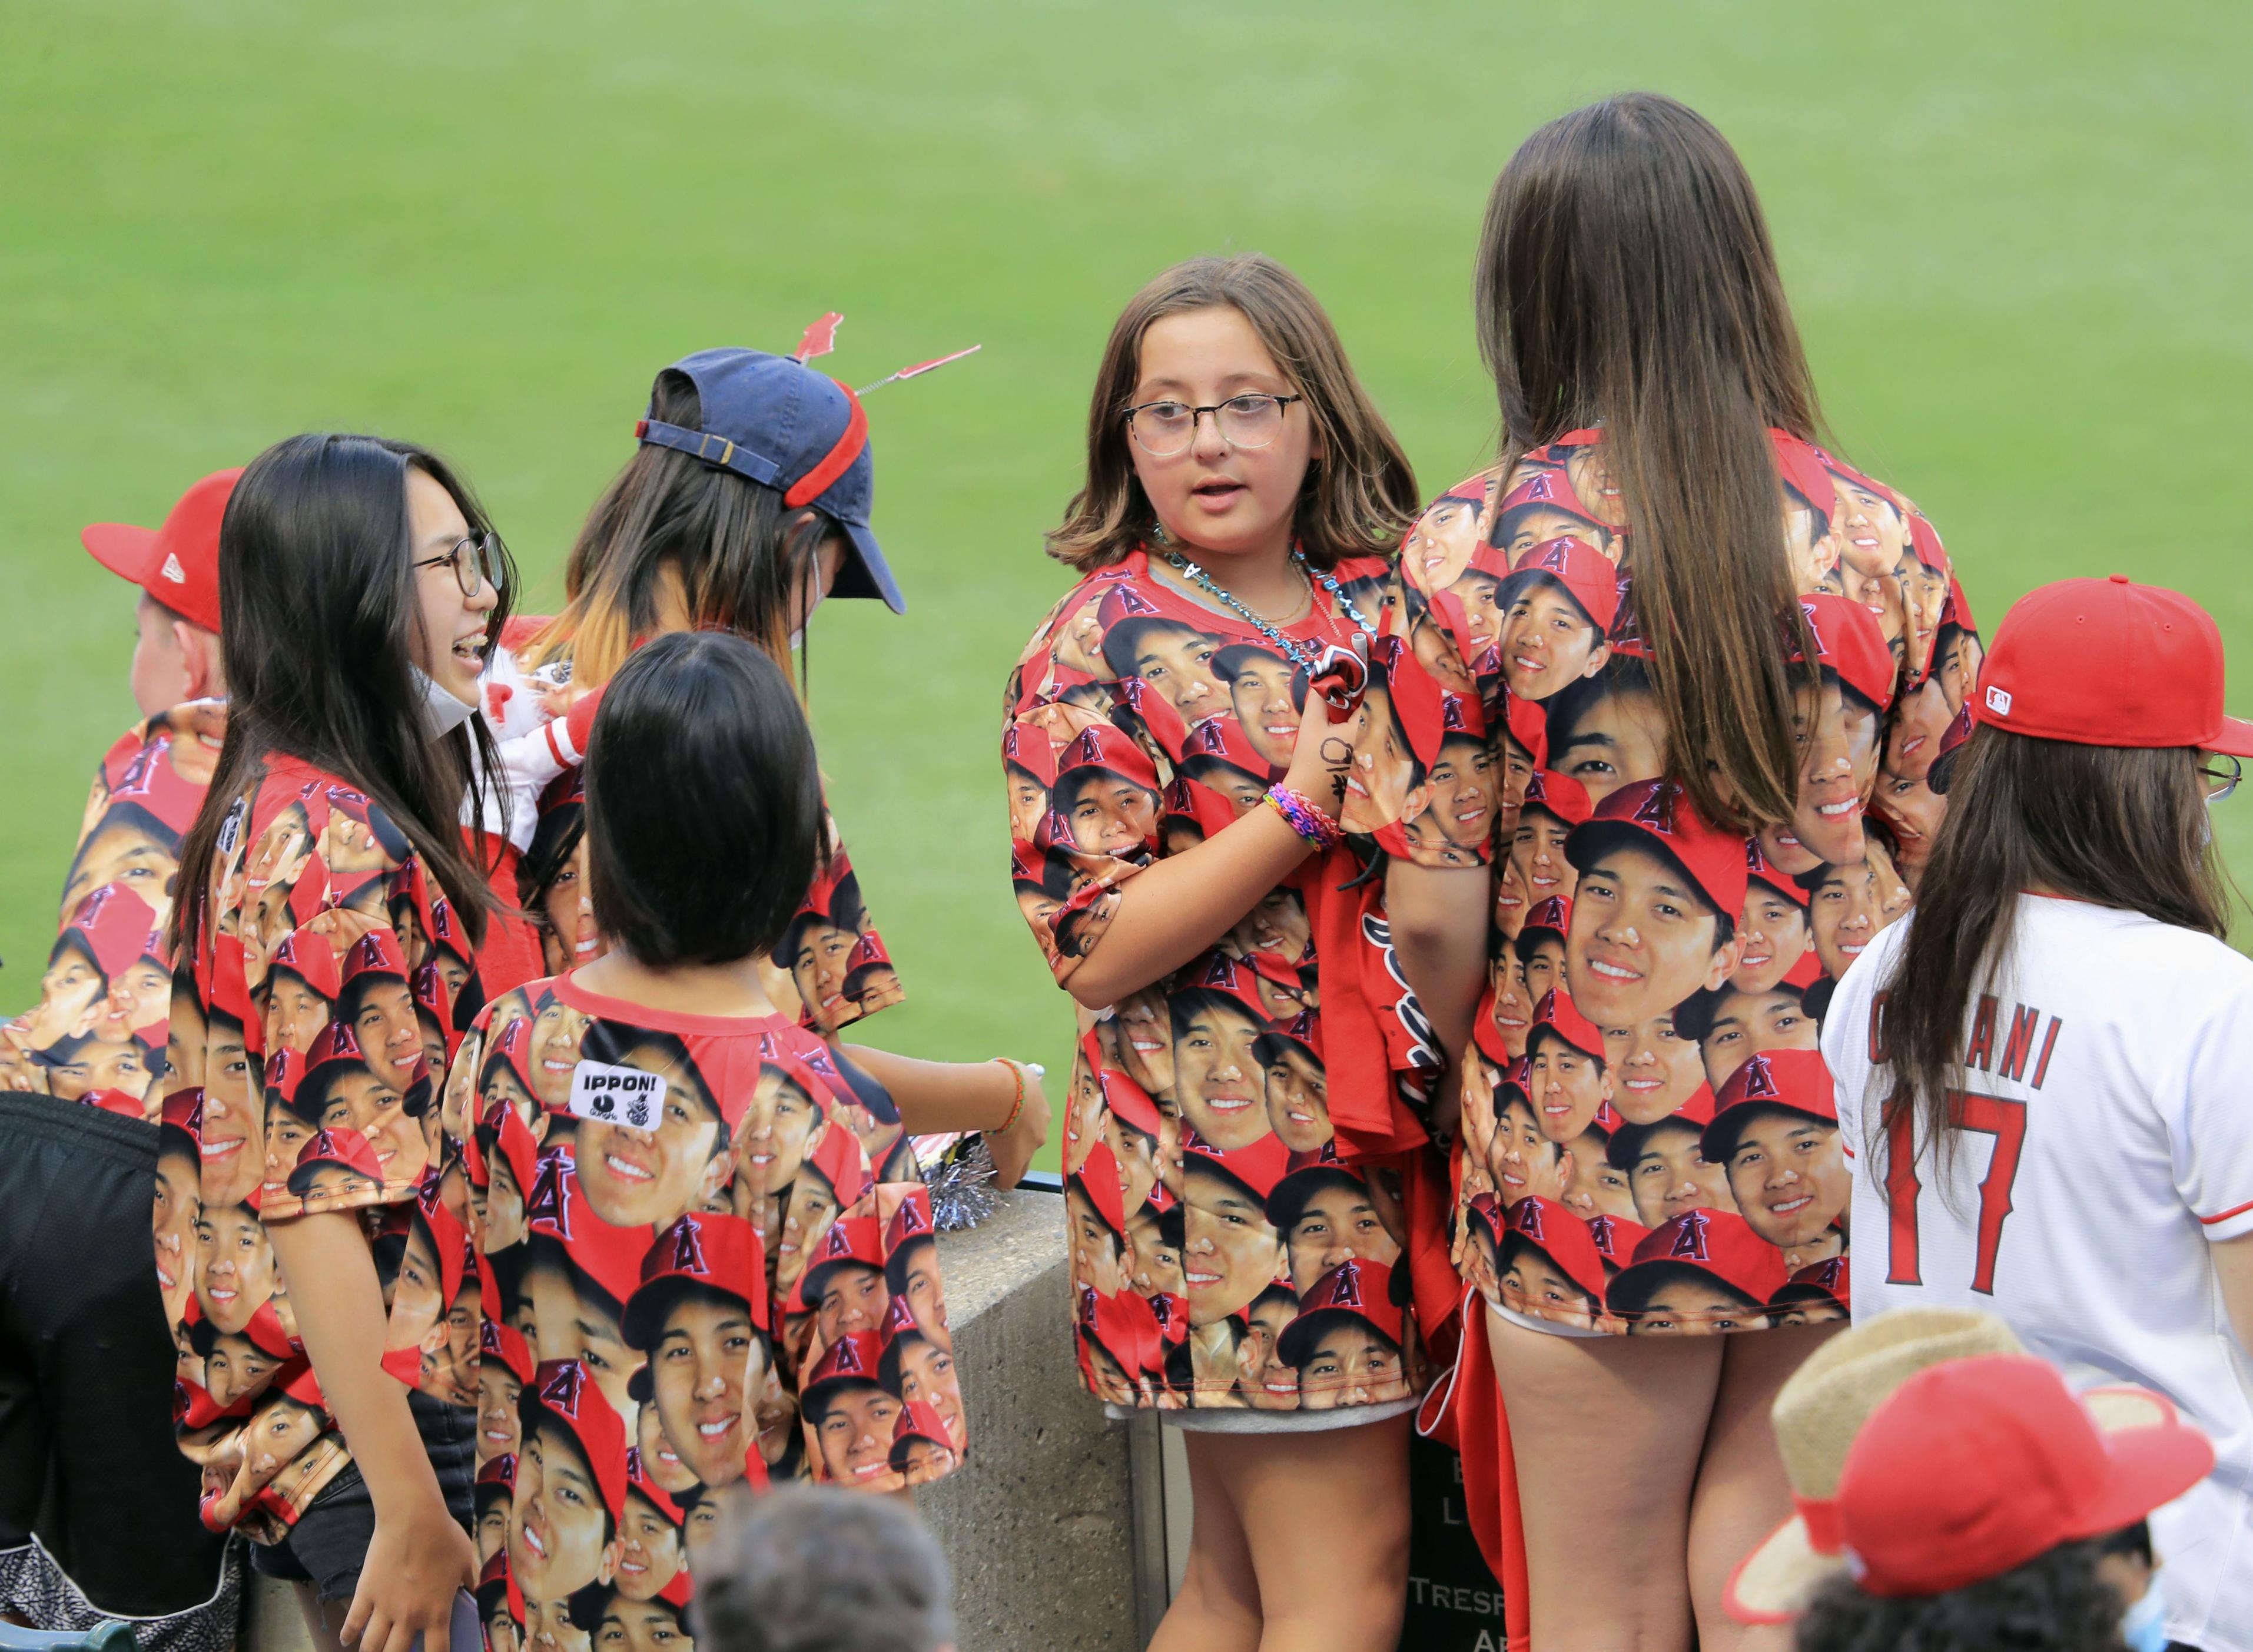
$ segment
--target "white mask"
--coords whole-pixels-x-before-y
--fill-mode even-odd
[[[414,671],[423,695],[422,719],[425,728],[433,739],[440,739],[463,725],[477,712],[476,705],[460,700],[418,666]]]

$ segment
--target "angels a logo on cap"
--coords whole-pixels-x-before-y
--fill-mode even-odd
[[[1461,696],[1452,692],[1443,692],[1441,698],[1441,728],[1443,733],[1466,731],[1468,725]]]
[[[1209,958],[1206,968],[1198,984],[1203,986],[1234,992],[1241,991],[1240,976],[1237,964],[1224,954],[1215,953]]]
[[[1693,1209],[1678,1219],[1678,1227],[1669,1254],[1671,1259],[1684,1259],[1703,1263],[1709,1260],[1707,1233],[1711,1220],[1703,1209]]]
[[[1225,755],[1227,744],[1224,726],[1217,717],[1199,722],[1189,733],[1184,742],[1183,754],[1185,757],[1203,755]]]
[[[903,1294],[892,1299],[887,1315],[884,1332],[887,1342],[896,1335],[917,1329],[910,1302]]]
[[[1749,1057],[1741,1070],[1741,1092],[1743,1100],[1776,1099],[1781,1092],[1774,1077],[1772,1065],[1764,1053]]]
[[[1156,615],[1161,611],[1155,604],[1144,598],[1129,585],[1120,584],[1113,593],[1121,615],[1140,617]]]
[[[818,1048],[805,1053],[804,1064],[810,1070],[827,1077],[834,1078],[838,1077],[837,1070],[826,1048]]]
[[[480,1321],[479,1345],[481,1353],[486,1353],[497,1356],[500,1353],[498,1322],[487,1318]]]
[[[897,1217],[902,1236],[917,1235],[928,1230],[927,1221],[917,1202],[911,1199],[902,1202]]]
[[[1599,1214],[1586,1219],[1592,1237],[1601,1253],[1608,1258],[1616,1258],[1617,1218],[1607,1214]]]
[[[1671,782],[1665,782],[1654,788],[1635,811],[1631,819],[1661,835],[1673,836],[1675,804],[1679,789]]]
[[[565,1178],[575,1174],[568,1158],[558,1148],[543,1149],[537,1162],[534,1185],[525,1196],[525,1216],[527,1223],[542,1223],[567,1244],[573,1239],[569,1198],[566,1197]]]
[[[694,1214],[682,1217],[676,1225],[670,1271],[703,1276],[710,1272],[704,1251],[702,1225]]]
[[[577,1420],[585,1375],[583,1368],[578,1361],[562,1362],[555,1372],[540,1389],[540,1398],[542,1403],[560,1414],[574,1421]]]
[[[1340,1265],[1333,1272],[1329,1300],[1330,1306],[1359,1309],[1363,1305],[1359,1263],[1353,1259]]]
[[[1098,1293],[1092,1286],[1083,1284],[1080,1288],[1080,1306],[1079,1322],[1092,1330],[1097,1323],[1099,1300]]]
[[[852,1240],[845,1223],[841,1221],[834,1223],[824,1234],[820,1257],[821,1260],[849,1258],[853,1256]]]
[[[867,1372],[856,1339],[847,1335],[834,1345],[827,1360],[833,1375],[866,1376]]]
[[[1521,498],[1521,503],[1542,502],[1554,502],[1558,497],[1555,487],[1556,472],[1545,471],[1535,475],[1526,487]]]
[[[1100,764],[1104,756],[1102,745],[1094,729],[1091,728],[1083,731],[1070,749],[1061,767],[1065,768]]]
[[[1545,1220],[1539,1202],[1534,1199],[1524,1199],[1513,1209],[1511,1225],[1520,1234],[1537,1244],[1545,1243]]]

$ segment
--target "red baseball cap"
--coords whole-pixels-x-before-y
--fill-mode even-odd
[[[1583,1221],[1592,1241],[1608,1269],[1622,1270],[1631,1262],[1634,1250],[1649,1235],[1650,1230],[1632,1220],[1603,1213]]]
[[[1702,1133],[1700,1152],[1710,1164],[1726,1164],[1747,1122],[1762,1108],[1791,1112],[1837,1125],[1835,1087],[1831,1075],[1820,1051],[1781,1049],[1754,1054],[1734,1071],[1715,1096],[1715,1114]]]
[[[841,1267],[851,1264],[882,1272],[885,1259],[880,1225],[877,1216],[840,1216],[826,1230],[799,1284],[799,1295],[807,1311],[818,1308],[829,1279]]]
[[[1748,877],[1746,835],[1725,830],[1706,820],[1678,782],[1663,778],[1631,784],[1608,794],[1566,841],[1566,855],[1578,871],[1586,874],[1611,846],[1625,838],[1670,857],[1698,887],[1718,913],[1733,922],[1742,911]]]
[[[346,1126],[317,1131],[302,1147],[297,1162],[289,1175],[289,1191],[302,1197],[308,1193],[318,1168],[331,1164],[357,1174],[380,1186],[386,1179],[372,1149],[360,1132]]]
[[[1827,521],[1835,508],[1836,492],[1818,451],[1805,442],[1773,429],[1768,432],[1782,481]]]
[[[1851,1261],[1844,1253],[1800,1268],[1770,1300],[1770,1308],[1778,1309],[1824,1301],[1842,1310],[1851,1310]]]
[[[1641,1318],[1653,1294],[1685,1271],[1703,1274],[1741,1295],[1760,1313],[1789,1279],[1780,1250],[1759,1237],[1740,1215],[1696,1208],[1652,1230],[1635,1249],[1632,1264],[1612,1279],[1605,1301],[1613,1314],[1630,1321]]]
[[[496,1359],[520,1384],[530,1381],[535,1369],[527,1338],[514,1328],[485,1317],[480,1321],[480,1356]]]
[[[158,603],[202,628],[215,632],[220,629],[218,561],[220,526],[241,468],[213,472],[196,482],[179,498],[157,530],[116,523],[93,524],[81,530],[81,542],[103,567],[140,587]]]
[[[1846,1549],[1859,1560],[1858,1580],[1864,1592],[1883,1597],[1928,1596],[1997,1577],[2062,1544],[2091,1538],[2131,1524],[2188,1490],[2214,1469],[2212,1443],[2160,1397],[2142,1390],[2099,1390],[2077,1400],[2054,1368],[2030,1356],[1995,1354],[1944,1363],[1910,1377],[1868,1417],[1848,1453],[1839,1482],[1837,1514]]]
[[[1545,1028],[1577,1051],[1599,1062],[1605,1060],[1602,1031],[1577,1009],[1568,993],[1560,988],[1551,988],[1535,1007],[1532,1023],[1528,1034],[1529,1050],[1533,1037]]]
[[[1403,1307],[1392,1300],[1392,1274],[1388,1265],[1357,1257],[1348,1259],[1318,1279],[1301,1300],[1299,1312],[1278,1338],[1276,1357],[1294,1369],[1304,1367],[1333,1321],[1344,1316],[1357,1319],[1397,1347],[1404,1345]]]
[[[1819,663],[1836,669],[1842,683],[1881,712],[1888,708],[1894,696],[1897,666],[1879,622],[1866,606],[1826,591],[1802,596],[1800,605],[1818,647]]]
[[[579,1360],[542,1362],[520,1398],[520,1415],[528,1434],[542,1412],[555,1418],[576,1442],[613,1522],[623,1522],[627,1480],[624,1460],[627,1445],[625,1423]]]
[[[1588,1229],[1587,1223],[1561,1203],[1534,1194],[1521,1200],[1507,1212],[1507,1231],[1541,1251],[1555,1266],[1600,1304],[1605,1297],[1607,1279],[1603,1256]]]
[[[951,1452],[954,1448],[945,1425],[934,1410],[924,1402],[917,1401],[905,1404],[896,1424],[889,1465],[896,1470],[903,1472],[907,1467],[908,1447],[915,1441],[920,1439]]]
[[[1987,649],[1972,702],[1977,722],[2024,735],[2084,744],[2145,749],[2190,747],[2241,757],[2253,757],[2253,724],[2224,712],[2224,668],[2222,639],[2213,617],[2189,596],[2116,574],[2104,580],[2073,578],[2028,592],[2006,614]]]
[[[1569,826],[1578,826],[1590,818],[1592,809],[1585,786],[1579,780],[1555,771],[1536,769],[1528,777],[1521,805],[1521,815],[1524,810],[1538,808],[1548,812]]]
[[[1600,632],[1608,633],[1617,615],[1619,574],[1615,565],[1583,539],[1566,534],[1541,542],[1519,555],[1496,596],[1504,605],[1513,603],[1523,590],[1538,579],[1561,588]]]
[[[746,1219],[729,1215],[694,1211],[677,1219],[651,1245],[641,1265],[641,1282],[624,1307],[620,1333],[628,1346],[645,1352],[652,1351],[663,1328],[665,1315],[681,1285],[701,1286],[744,1300],[755,1325],[766,1322],[767,1296],[764,1245],[759,1230]],[[847,1225],[841,1221],[830,1231]]]

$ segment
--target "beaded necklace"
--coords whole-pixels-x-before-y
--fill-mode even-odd
[[[1186,579],[1246,620],[1301,670],[1311,675],[1318,669],[1319,657],[1285,636],[1281,631],[1210,579],[1198,564],[1170,548],[1164,553],[1166,562]],[[1319,584],[1365,637],[1374,639],[1378,634],[1376,626],[1347,598],[1333,574],[1312,570],[1301,552],[1294,548],[1291,554],[1293,563],[1311,584]]]

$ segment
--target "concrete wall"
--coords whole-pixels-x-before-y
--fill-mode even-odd
[[[974,1230],[940,1236],[941,1264],[971,1438],[970,1461],[947,1481],[918,1495],[919,1509],[945,1548],[955,1573],[960,1652],[1131,1652],[1145,1643],[1166,1599],[1167,1548],[1159,1482],[1160,1445],[1155,1420],[1112,1424],[1080,1386],[1073,1358],[1062,1203],[1054,1193],[1022,1191],[1002,1195],[1001,1209]],[[312,1652],[288,1586],[253,1578],[244,1639],[251,1652]]]

